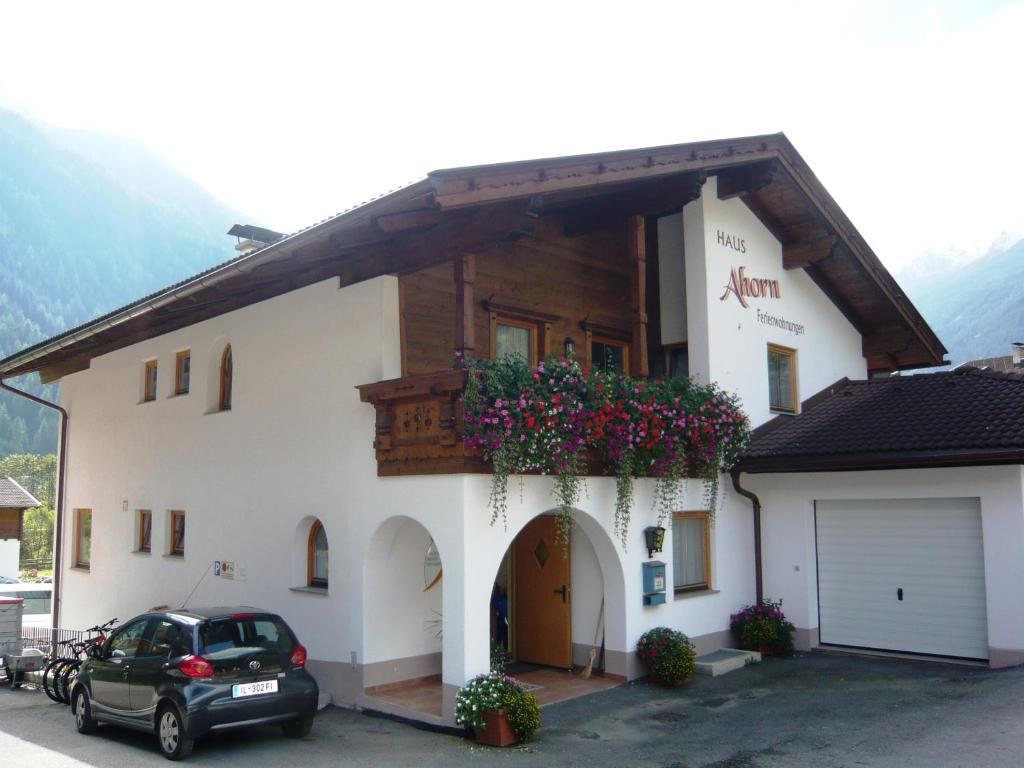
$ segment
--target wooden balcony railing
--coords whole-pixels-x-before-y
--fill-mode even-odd
[[[462,413],[460,397],[466,385],[466,371],[447,370],[358,386],[361,401],[373,404],[376,410],[374,447],[378,464],[378,476],[387,476],[463,473],[490,473],[490,465],[476,452],[465,448],[462,439]]]

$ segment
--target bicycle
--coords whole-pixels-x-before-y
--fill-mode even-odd
[[[87,657],[88,650],[94,646],[101,645],[106,639],[106,632],[116,624],[116,618],[101,625],[97,625],[84,631],[97,634],[93,637],[79,640],[66,640],[58,642],[57,645],[70,649],[68,656],[60,656],[50,661],[44,671],[42,679],[43,690],[50,699],[58,703],[69,704],[70,700],[68,694],[83,660]]]

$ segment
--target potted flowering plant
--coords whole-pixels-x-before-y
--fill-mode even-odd
[[[482,744],[501,747],[528,741],[533,737],[540,725],[540,708],[534,695],[524,690],[518,680],[496,671],[483,675],[479,675],[464,686],[456,696],[455,720],[457,724],[474,730],[476,741]]]
[[[637,644],[637,654],[650,668],[652,677],[660,683],[669,686],[679,686],[691,681],[695,668],[696,656],[694,648],[688,637],[684,633],[665,627],[657,627],[644,633]]]
[[[795,628],[793,624],[787,620],[782,610],[782,601],[764,600],[757,604],[746,606],[736,613],[732,614],[730,624],[731,628],[736,634],[741,648],[758,651],[763,655],[791,655],[793,651],[793,635]]]

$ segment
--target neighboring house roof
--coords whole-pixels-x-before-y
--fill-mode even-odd
[[[26,509],[38,507],[42,505],[37,499],[25,490],[21,485],[11,478],[0,478],[0,508]]]
[[[735,469],[751,473],[849,470],[1012,463],[1024,463],[1024,376],[967,368],[954,371],[858,381],[842,380],[808,401],[798,416],[780,416],[755,430],[749,447]]]
[[[804,269],[862,335],[869,370],[889,370],[942,365],[945,348],[787,138],[778,134],[434,171],[427,178],[350,209],[61,334],[0,360],[0,378],[38,371],[44,383],[89,367],[92,358],[335,276],[342,286],[385,274],[404,274],[451,259],[452,252],[479,250],[529,231],[538,215],[591,213],[591,219],[606,225],[630,214],[658,215],[679,210],[708,175],[717,175],[719,198],[740,197],[782,244],[785,268]]]
[[[968,361],[956,367],[958,369],[973,368],[998,372],[1011,373],[1019,375],[1024,375],[1024,367],[1014,365],[1012,354],[1006,356],[986,358]]]

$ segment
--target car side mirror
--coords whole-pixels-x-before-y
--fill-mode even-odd
[[[125,658],[127,655],[122,649],[116,649],[110,653],[110,658]]]

